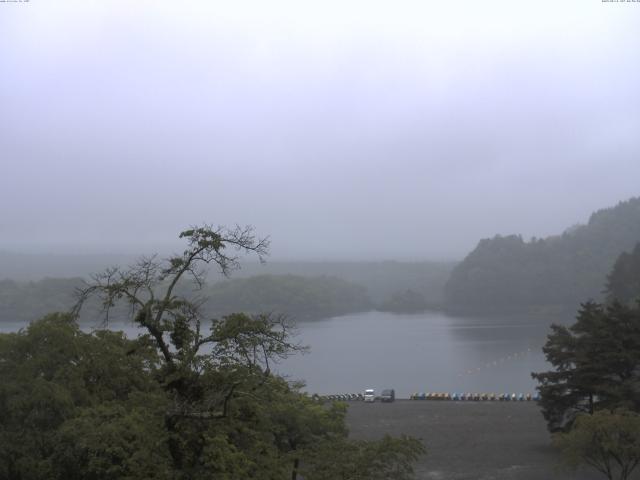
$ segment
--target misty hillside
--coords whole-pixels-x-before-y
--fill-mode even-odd
[[[0,279],[10,279],[18,282],[39,281],[45,278],[60,278],[85,277],[115,265],[127,265],[133,263],[136,257],[135,255],[116,254],[53,254],[31,253],[18,253],[10,251],[0,251]]]
[[[366,294],[375,305],[385,304],[408,290],[417,292],[428,305],[441,305],[444,300],[444,286],[456,262],[434,261],[410,262],[386,261],[353,262],[343,261],[269,261],[265,264],[245,261],[239,270],[232,272],[232,280],[267,275],[277,276],[292,275],[299,277],[334,277],[350,283],[360,285],[366,289]],[[48,279],[43,283],[60,285],[56,295],[72,295],[74,285],[73,281],[66,294],[63,290],[67,284],[66,278],[87,278],[92,274],[114,265],[129,265],[135,261],[135,255],[49,255],[0,252],[0,279],[10,279],[3,289],[5,295],[25,296],[36,287],[19,289],[18,285],[40,285],[41,280]],[[27,303],[23,302],[29,316],[34,312],[48,313],[42,308],[50,301],[39,294]],[[228,280],[211,268],[208,280],[210,284]],[[11,307],[11,311],[22,318],[25,314]],[[7,299],[0,307],[7,311]],[[59,301],[52,298],[52,307]]]
[[[260,275],[293,275],[309,277],[329,276],[339,278],[365,287],[367,294],[375,304],[385,303],[395,296],[409,290],[415,291],[424,297],[424,301],[430,304],[442,304],[444,300],[444,287],[456,262],[436,261],[407,262],[391,261],[348,262],[332,261],[320,262],[288,261],[270,261],[265,264],[251,263],[245,263],[239,271],[233,273],[233,278],[241,278]],[[219,276],[212,275],[211,280],[221,279]]]
[[[607,276],[621,252],[631,250],[640,239],[640,198],[632,198],[613,207],[600,210],[592,214],[587,224],[572,227],[561,235],[525,241],[519,235],[501,236],[481,240],[475,249],[458,265],[454,268],[445,289],[446,303],[450,309],[495,311],[515,309],[526,307],[544,307],[555,306],[572,308],[588,299],[601,299]]]
[[[207,299],[202,308],[208,317],[218,317],[235,312],[257,313],[266,312],[285,314],[298,320],[316,319],[369,310],[373,307],[364,287],[335,277],[305,277],[290,275],[262,275],[252,277],[220,281],[197,292],[185,284],[180,288],[186,297],[195,297]],[[70,310],[76,301],[74,294],[77,288],[84,286],[82,278],[58,279],[47,278],[39,281],[21,283],[10,280],[0,281],[0,322],[26,322],[38,319],[50,312]],[[103,316],[98,303],[92,300],[83,311],[82,321],[94,324],[99,323]],[[128,319],[128,311],[125,305],[120,305],[110,313],[110,321],[123,321]]]
[[[256,313],[265,312],[283,313],[300,320],[324,318],[371,309],[372,305],[364,287],[335,277],[304,277],[293,275],[262,275],[252,277],[235,279],[218,282],[206,291],[205,295],[208,299],[204,308],[216,317],[236,312]]]
[[[51,312],[62,311],[69,311],[76,301],[75,292],[77,288],[83,286],[82,278],[72,278],[58,279],[46,278],[36,282],[18,282],[6,279],[0,281],[0,321],[7,322],[26,322],[36,320]]]

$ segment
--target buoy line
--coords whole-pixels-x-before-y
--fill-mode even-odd
[[[485,363],[484,365],[477,365],[473,367],[465,369],[464,371],[457,374],[458,377],[462,377],[466,375],[473,375],[481,372],[491,368],[498,367],[508,362],[518,360],[530,355],[532,348],[528,348],[522,351],[513,353],[493,360]]]

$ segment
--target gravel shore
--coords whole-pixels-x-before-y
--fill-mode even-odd
[[[399,400],[392,403],[373,403],[351,402],[347,418],[352,438],[363,439],[377,439],[386,434],[395,435],[406,434],[422,439],[427,449],[427,453],[416,466],[416,478],[435,480],[554,480],[567,479],[596,480],[604,478],[595,471],[585,470],[573,473],[559,467],[559,457],[552,447],[545,423],[538,406],[533,402],[468,402]]]

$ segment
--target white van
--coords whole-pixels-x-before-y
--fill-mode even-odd
[[[367,402],[375,402],[375,393],[374,389],[366,389],[364,393],[364,401]]]

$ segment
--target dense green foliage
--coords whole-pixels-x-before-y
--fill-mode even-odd
[[[570,428],[578,413],[592,413],[599,409],[627,408],[640,412],[640,309],[616,303],[606,306],[591,302],[583,305],[578,314],[576,323],[570,326],[552,325],[552,331],[543,349],[547,359],[555,370],[532,374],[539,382],[540,404],[551,431]]]
[[[637,286],[640,246],[630,254],[621,254],[607,280],[608,301],[607,305],[591,302],[584,303],[573,326],[554,325],[543,349],[548,361],[555,367],[552,371],[531,374],[539,381],[540,403],[549,429],[554,433],[554,442],[562,452],[565,462],[572,468],[585,464],[594,468],[611,480],[615,478],[627,480],[640,462],[640,302],[635,301],[639,292]]]
[[[102,331],[83,333],[69,315],[54,314],[32,324],[23,332],[0,335],[0,456],[0,478],[12,479],[203,478],[275,478],[291,471],[293,450],[313,447],[334,438],[345,440],[344,409],[340,404],[325,405],[312,401],[276,377],[254,377],[238,363],[232,372],[209,368],[201,373],[199,378],[190,378],[192,388],[207,388],[216,391],[197,393],[193,390],[176,402],[175,373],[171,375],[149,336],[129,341],[120,332]],[[215,394],[228,388],[231,380],[239,391],[225,414],[216,415],[195,399],[197,395],[211,395],[208,402],[214,403]],[[248,332],[247,324],[256,324],[245,317],[237,316],[225,322],[223,329]],[[231,353],[229,340],[217,349],[218,356]],[[198,415],[193,415],[196,402]]]
[[[618,301],[631,306],[640,300],[640,243],[638,243],[631,253],[623,252],[616,261],[612,271],[607,278],[606,294],[609,301]]]
[[[364,480],[405,480],[413,477],[411,464],[419,458],[424,452],[424,448],[418,440],[404,436],[397,438],[386,436],[378,442],[364,441],[349,441],[343,437],[332,442],[326,442],[319,448],[313,450],[306,459],[301,472],[306,480],[332,480],[341,479]]]
[[[197,303],[180,295],[177,285],[189,277],[196,287],[203,285],[203,264],[211,263],[227,274],[238,266],[234,250],[264,255],[267,241],[254,238],[251,228],[230,230],[205,226],[182,232],[188,246],[182,254],[162,261],[150,256],[125,269],[111,268],[98,275],[82,291],[73,314],[53,314],[17,333],[0,334],[0,478],[9,480],[118,479],[224,480],[297,478],[300,471],[307,478],[322,478],[323,454],[337,447],[357,453],[356,457],[333,459],[332,466],[345,472],[344,479],[372,478],[370,459],[384,472],[400,472],[396,478],[410,478],[412,461],[425,450],[419,442],[410,438],[386,439],[376,442],[353,442],[347,439],[344,404],[315,401],[270,371],[272,362],[302,349],[290,341],[286,319],[266,314],[252,315],[236,313],[211,321],[204,331],[205,318]],[[103,304],[106,315],[119,304],[127,304],[133,322],[148,333],[134,340],[112,331],[81,332],[75,320],[84,303],[92,298]]]
[[[575,468],[582,464],[590,465],[611,480],[617,479],[628,480],[640,461],[640,414],[626,410],[609,411],[604,410],[596,412],[592,415],[583,414],[578,417],[573,428],[569,432],[556,434],[554,438],[554,444],[562,451],[563,457],[568,466]]]
[[[90,334],[82,333],[69,315],[54,314],[30,325],[25,331],[0,335],[0,478],[6,479],[166,478],[167,459],[166,434],[162,426],[167,399],[155,377],[160,367],[159,357],[147,337],[129,341],[119,332],[101,331]]]
[[[208,301],[205,308],[215,315],[223,315],[238,311],[254,313],[262,311],[284,313],[297,319],[308,319],[323,318],[371,309],[371,302],[367,296],[364,287],[333,277],[304,277],[292,275],[262,275],[253,277],[229,280],[216,283],[207,292]]]
[[[573,308],[586,299],[601,299],[602,286],[616,259],[624,251],[630,250],[640,239],[640,198],[633,198],[612,208],[601,210],[592,215],[587,225],[576,226],[558,236],[526,242],[519,236],[497,236],[492,239],[481,240],[477,247],[454,269],[446,286],[446,303],[450,309],[501,310],[546,306],[560,306]]]

